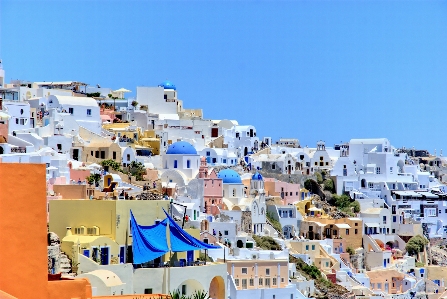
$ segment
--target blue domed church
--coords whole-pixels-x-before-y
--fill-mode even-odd
[[[169,146],[166,152],[162,158],[162,165],[165,170],[172,170],[177,171],[182,173],[186,180],[190,180],[196,177],[199,171],[200,163],[200,155],[198,155],[196,150],[194,146],[189,143],[185,141],[178,141]]]

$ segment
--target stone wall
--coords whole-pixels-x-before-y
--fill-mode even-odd
[[[242,211],[241,222],[241,230],[247,233],[252,233],[252,224],[251,211]]]

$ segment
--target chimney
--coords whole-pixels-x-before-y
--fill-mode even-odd
[[[66,236],[71,236],[72,234],[71,227],[66,227],[67,231],[66,232]]]

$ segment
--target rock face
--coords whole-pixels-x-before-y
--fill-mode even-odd
[[[47,235],[47,247],[48,269],[48,273],[52,274],[56,274],[61,272],[61,259],[62,257],[60,247],[60,240],[58,236],[54,233],[50,231]]]
[[[241,222],[241,230],[247,233],[251,233],[252,232],[251,227],[252,229],[252,223],[251,212],[249,211],[242,211]]]

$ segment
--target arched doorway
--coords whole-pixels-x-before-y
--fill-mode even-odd
[[[238,248],[243,248],[244,246],[243,241],[242,240],[238,240],[236,244]]]
[[[210,299],[224,299],[225,295],[225,283],[224,279],[220,276],[215,276],[211,281],[208,294]]]
[[[206,291],[200,282],[194,279],[190,279],[183,281],[176,289],[177,290],[181,293],[180,294],[187,296],[191,296],[197,291]],[[173,290],[170,291],[175,291],[175,289]]]

